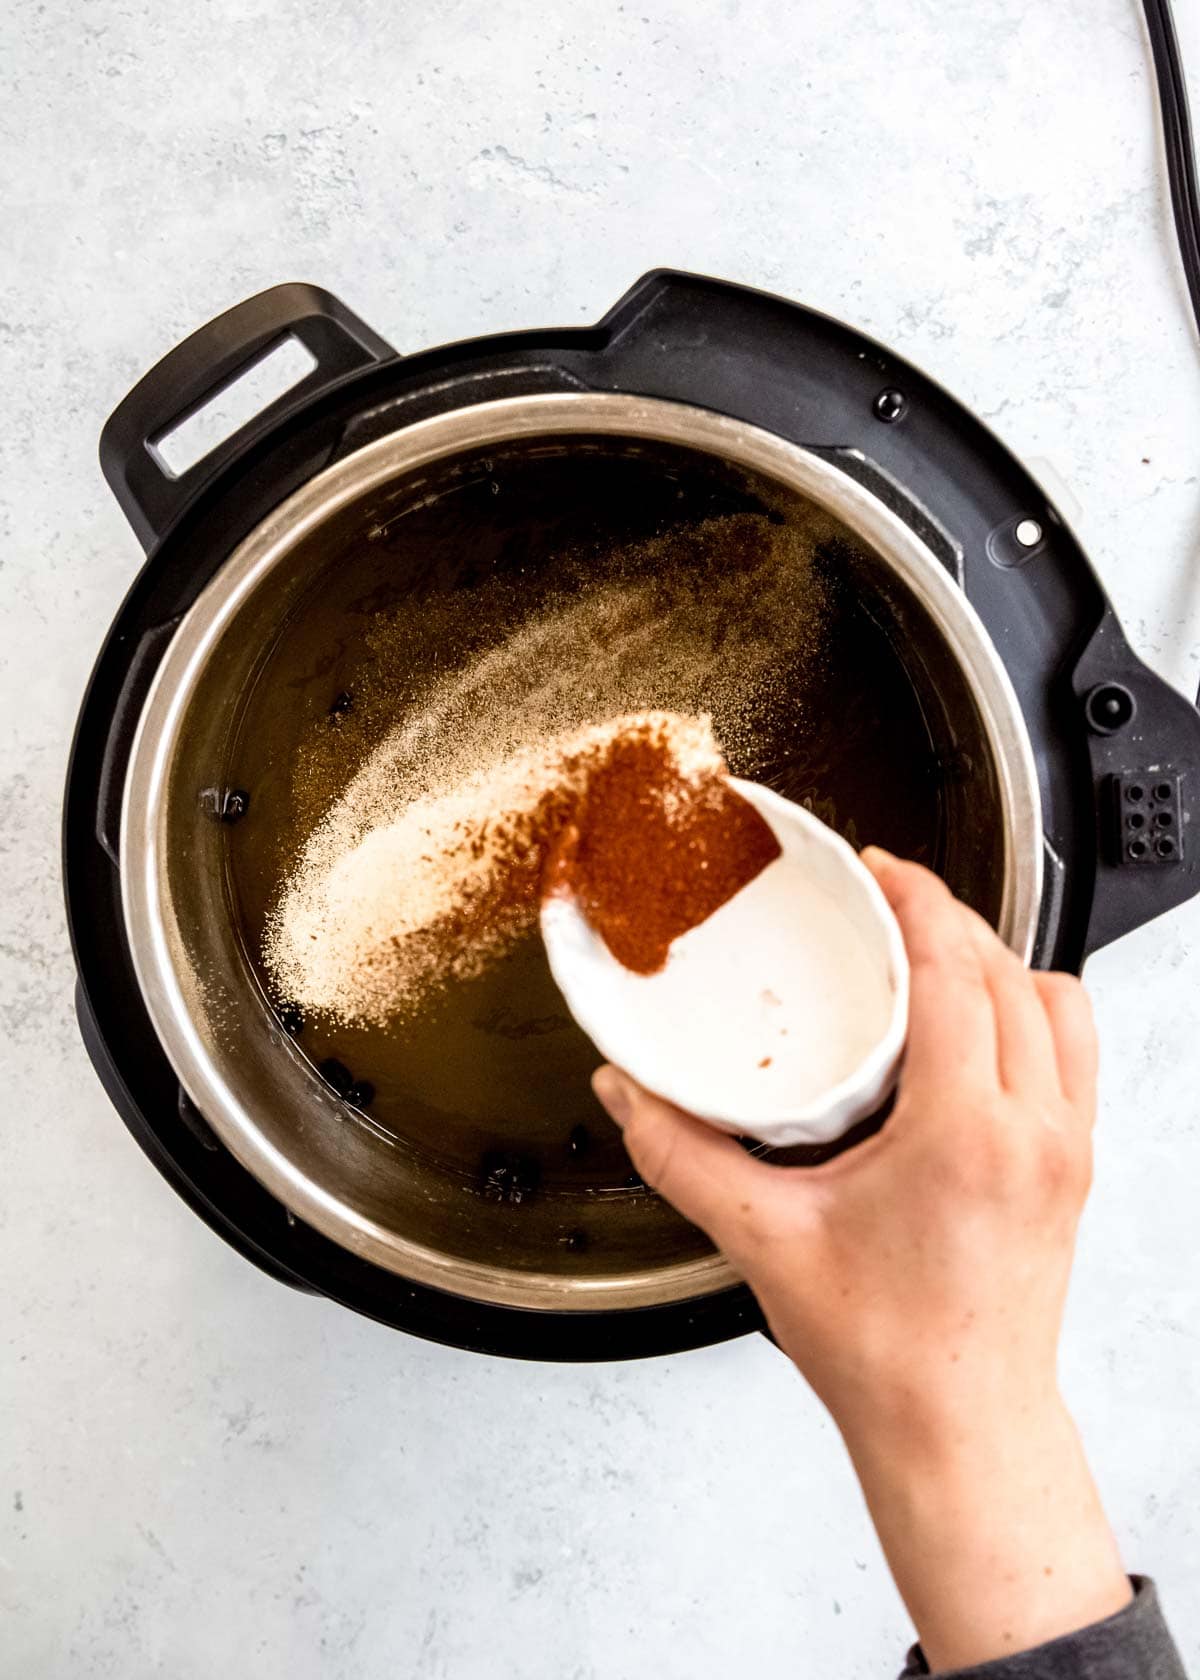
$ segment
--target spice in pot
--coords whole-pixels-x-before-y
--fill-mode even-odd
[[[613,551],[567,550],[556,560],[552,587],[500,574],[473,585],[469,612],[457,593],[420,593],[373,617],[353,671],[332,704],[323,692],[318,717],[291,769],[291,783],[266,866],[259,940],[268,984],[275,997],[331,1024],[386,1026],[435,1006],[447,986],[473,979],[536,931],[542,866],[588,767],[633,717],[656,718],[693,776],[723,767],[714,728],[744,775],[763,779],[774,770],[779,720],[795,720],[809,671],[823,660],[828,592],[814,552],[829,533],[822,522],[800,528],[764,514],[739,511]]]
[[[597,785],[596,819],[612,826],[612,793],[645,776],[660,807],[655,844],[662,844],[665,820],[695,844],[731,792],[709,718],[658,712],[619,717],[554,736],[495,762],[440,794],[409,801],[392,821],[372,826],[346,847],[324,845],[318,830],[307,865],[295,874],[268,924],[263,954],[278,994],[313,1014],[348,1023],[383,1024],[406,1016],[450,983],[475,978],[535,929],[546,867],[566,830],[592,831],[588,789]],[[592,899],[620,920],[615,876],[595,873]],[[703,917],[694,898],[668,907],[667,922],[681,932],[689,916]],[[726,896],[736,889],[725,865],[712,874]],[[649,920],[653,941],[661,943],[664,921],[660,912]],[[631,947],[635,961],[646,960],[640,948]]]
[[[548,862],[545,892],[569,894],[614,956],[627,969],[646,976],[664,968],[672,942],[706,920],[780,855],[781,847],[766,820],[730,784],[723,765],[710,767],[702,776],[684,776],[660,733],[640,725],[618,735],[587,776],[571,823],[564,828]]]

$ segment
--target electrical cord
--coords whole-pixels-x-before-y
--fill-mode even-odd
[[[1172,205],[1180,253],[1197,327],[1200,333],[1200,192],[1186,83],[1170,0],[1143,0],[1157,82]],[[1200,708],[1200,691],[1196,703]]]
[[[1197,324],[1200,333],[1200,191],[1185,78],[1170,0],[1143,0],[1156,74],[1172,204],[1181,258]]]

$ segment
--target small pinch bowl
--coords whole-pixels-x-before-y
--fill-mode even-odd
[[[673,942],[665,967],[655,975],[637,975],[621,965],[569,895],[557,891],[543,901],[539,920],[551,971],[572,1015],[603,1055],[652,1093],[727,1132],[779,1147],[833,1142],[881,1107],[895,1087],[908,1031],[909,967],[900,928],[877,883],[850,845],[808,810],[757,784],[731,778],[731,784],[766,820],[782,848],[778,858],[701,924]]]

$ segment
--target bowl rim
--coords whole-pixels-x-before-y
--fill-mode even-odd
[[[882,961],[891,984],[891,1002],[880,1034],[852,1070],[809,1101],[750,1114],[719,1106],[686,1090],[686,1080],[674,1088],[642,1076],[635,1064],[622,1056],[619,1036],[598,1020],[583,990],[572,985],[575,969],[570,953],[580,940],[615,962],[572,899],[561,893],[544,899],[539,920],[552,973],[576,1020],[603,1055],[654,1094],[727,1132],[751,1137],[774,1148],[830,1143],[876,1111],[894,1088],[907,1036],[910,983],[910,967],[900,925],[874,876],[848,841],[804,806],[763,785],[731,776],[728,783],[762,814],[779,838],[786,827],[802,830],[807,838],[836,860],[842,875],[854,881],[883,937]]]

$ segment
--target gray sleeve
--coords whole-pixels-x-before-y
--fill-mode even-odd
[[[1147,1578],[1131,1577],[1135,1596],[1127,1607],[1111,1617],[1030,1650],[973,1667],[941,1672],[938,1680],[1186,1680],[1185,1670],[1160,1608],[1155,1587]],[[910,1680],[931,1674],[919,1647],[913,1647],[900,1680]]]

